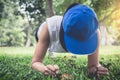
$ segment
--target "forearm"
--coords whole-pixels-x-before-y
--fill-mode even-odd
[[[99,66],[99,54],[98,49],[97,49],[94,54],[90,55],[88,55],[88,67],[93,66]]]
[[[107,75],[108,73],[108,69],[104,67],[101,66],[99,62],[99,53],[97,48],[97,51],[93,54],[88,56],[88,72],[89,74],[93,74],[98,76],[103,75]]]
[[[98,46],[96,50],[92,55],[88,55],[88,66],[99,66],[100,65],[99,62],[99,52],[100,40],[100,33],[99,28],[97,32],[98,32]]]
[[[45,68],[44,70],[45,66],[43,63],[43,60],[45,56],[47,49],[46,45],[48,44],[43,44],[45,45],[41,44],[38,43],[35,50],[33,59],[32,60],[32,65],[31,66],[32,68],[37,70],[41,72],[44,72]]]

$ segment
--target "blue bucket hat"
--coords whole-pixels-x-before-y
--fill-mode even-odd
[[[65,13],[63,18],[62,25],[64,33],[64,42],[67,50],[72,53],[77,54],[90,54],[94,53],[98,45],[98,34],[97,36],[98,22],[97,17],[94,11],[89,7],[84,5],[79,4],[77,5],[76,5],[71,8]]]

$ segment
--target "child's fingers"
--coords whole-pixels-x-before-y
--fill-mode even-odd
[[[57,76],[55,75],[59,72],[59,68],[58,65],[48,65],[46,66],[45,66],[44,70],[44,74],[46,75],[50,75]]]
[[[59,69],[58,65],[54,65],[54,66],[56,73],[56,75],[59,71]]]
[[[97,74],[103,75],[107,75],[108,73],[108,69],[104,67],[98,67],[97,70]]]
[[[108,69],[104,67],[98,67],[98,71],[104,71],[102,72],[108,71]]]
[[[97,71],[97,74],[104,75],[108,75],[108,71]]]
[[[50,74],[47,72],[43,73],[47,76]]]
[[[47,65],[46,67],[53,72],[55,72],[56,69],[55,69],[54,65]]]
[[[54,66],[50,65],[47,65],[45,69],[45,70],[44,74],[47,75],[55,75],[56,74],[55,71]]]
[[[52,71],[48,69],[49,70],[46,70],[44,74],[51,75],[55,75],[55,72],[52,72]]]

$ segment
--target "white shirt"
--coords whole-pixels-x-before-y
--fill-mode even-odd
[[[52,52],[65,52],[65,51],[61,45],[59,37],[60,33],[59,35],[60,31],[60,30],[62,19],[64,17],[60,16],[54,16],[49,18],[48,19],[47,17],[46,22],[44,22],[41,24],[39,28],[37,33],[37,37],[39,37],[41,31],[44,26],[45,23],[47,23],[48,25],[48,29],[50,37],[49,51]]]

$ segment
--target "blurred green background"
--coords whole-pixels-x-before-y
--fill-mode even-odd
[[[101,44],[104,45],[120,45],[120,5],[119,0],[0,0],[0,45],[1,47],[6,46],[27,46],[27,47],[36,45],[36,42],[34,37],[36,28],[44,21],[45,21],[46,17],[50,17],[54,15],[63,15],[63,14],[68,6],[72,3],[79,3],[87,5],[93,8],[97,14],[99,22],[99,26],[101,33]]]

